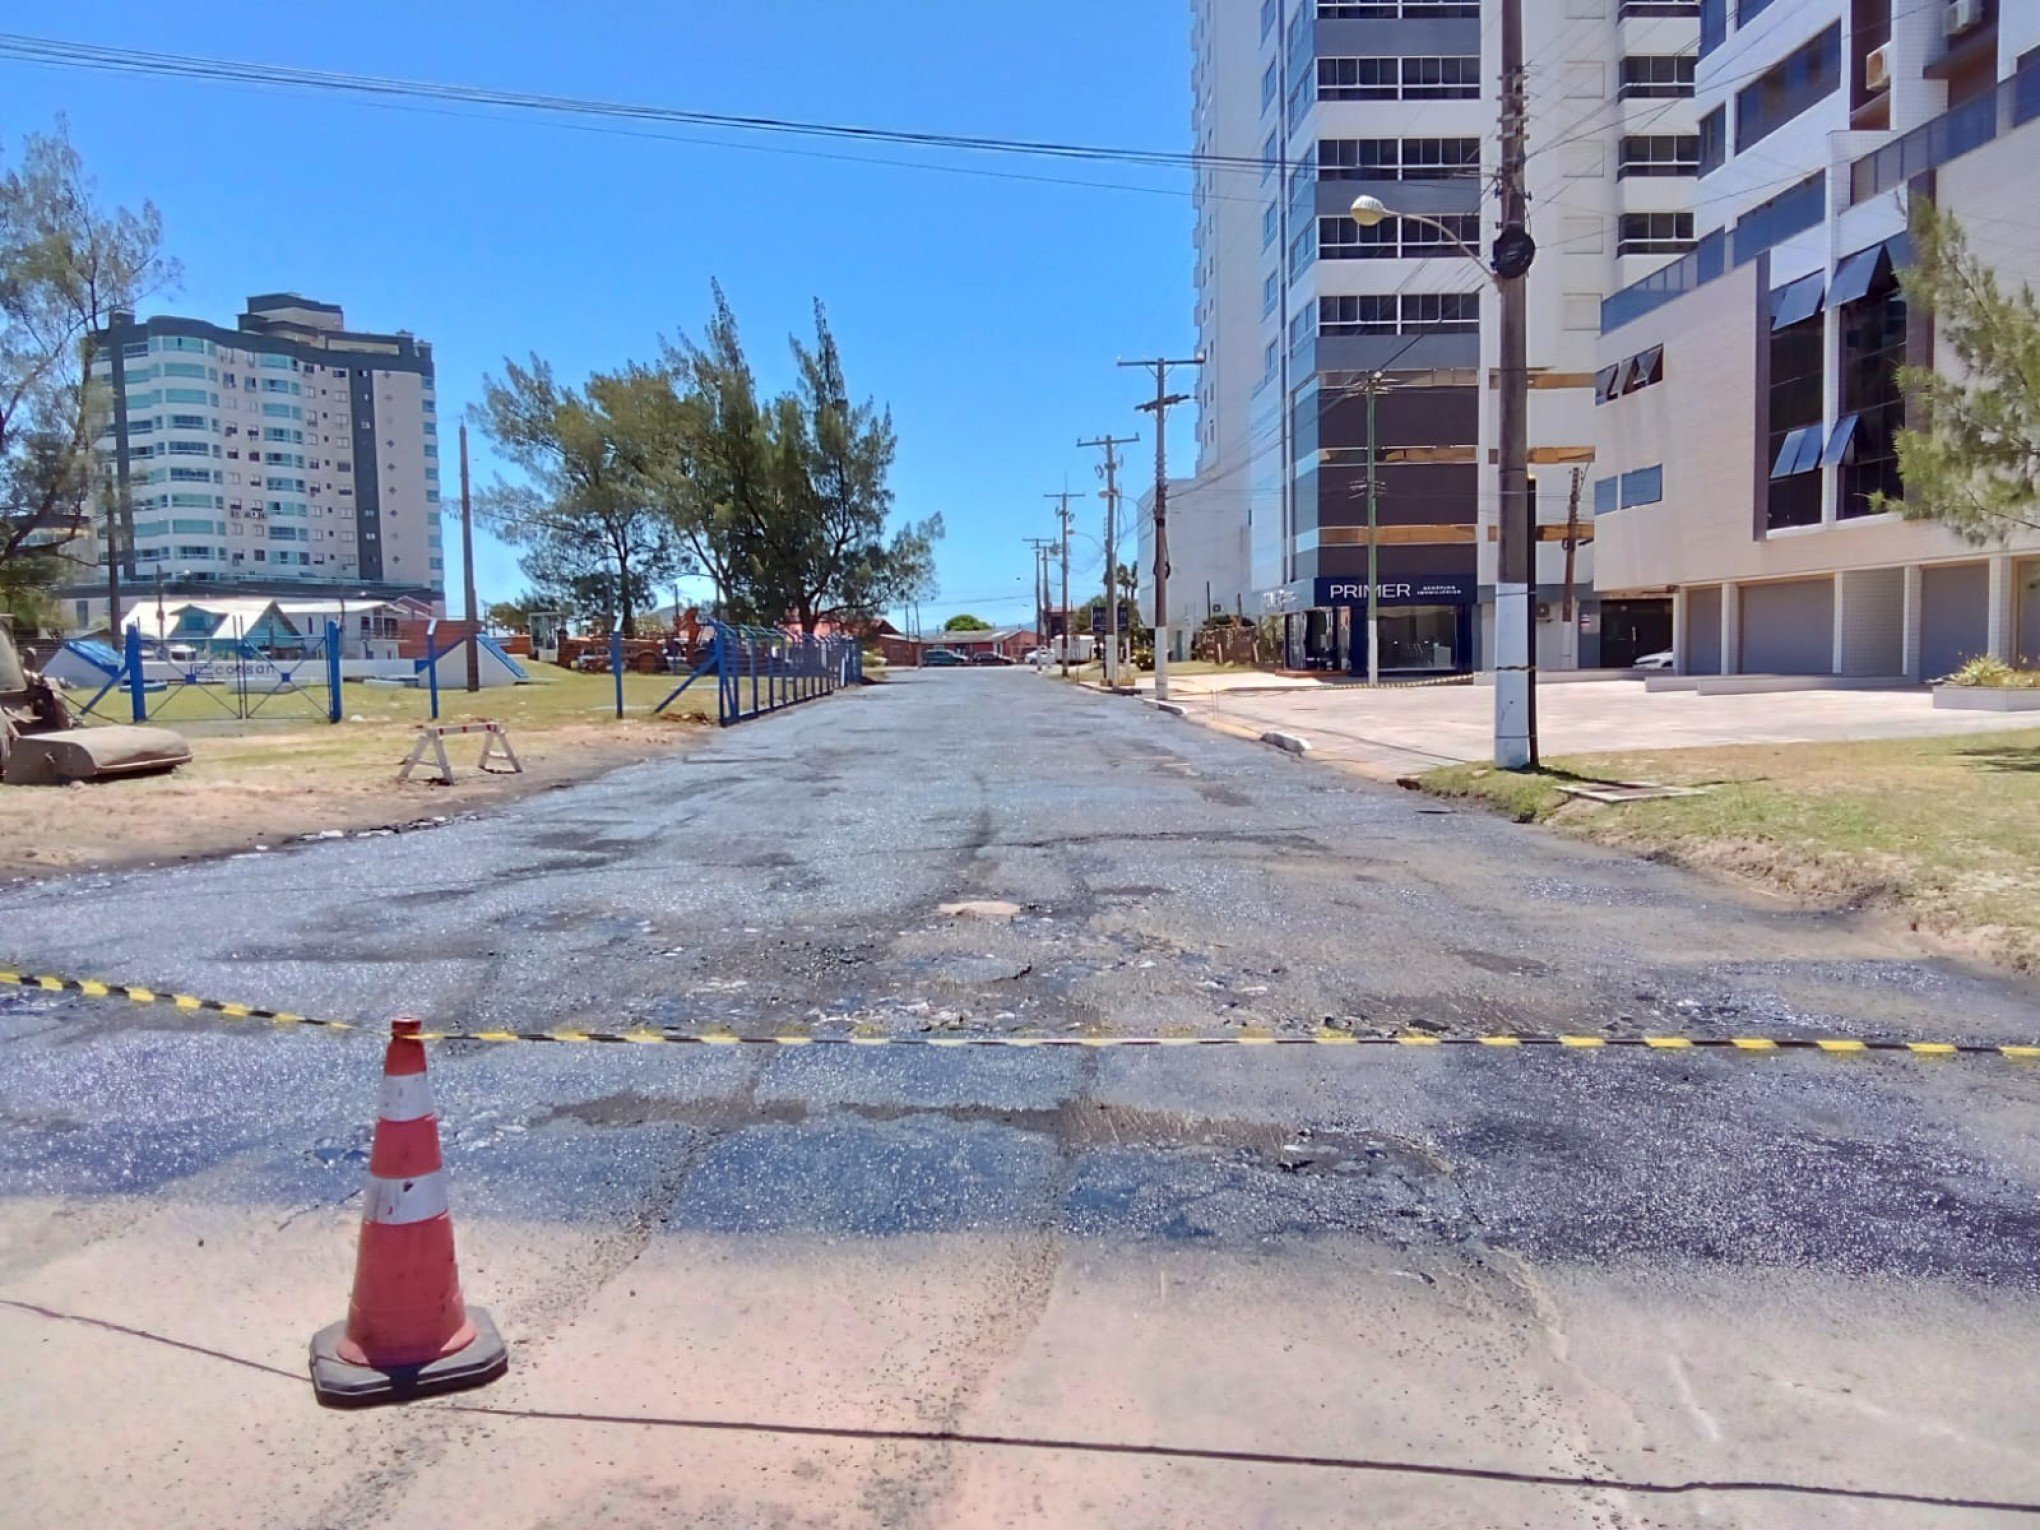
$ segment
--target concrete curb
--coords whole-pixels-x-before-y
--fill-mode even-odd
[[[1312,747],[1309,741],[1298,735],[1275,730],[1263,731],[1259,736],[1259,741],[1292,754],[1301,755],[1308,753]]]
[[[1179,718],[1187,717],[1187,710],[1183,705],[1170,701],[1160,701],[1144,697],[1143,700],[1149,705],[1160,711]]]

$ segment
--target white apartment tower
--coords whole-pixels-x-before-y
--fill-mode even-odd
[[[1282,615],[1289,663],[1298,667],[1364,669],[1367,601],[1381,602],[1383,669],[1404,673],[1469,671],[1485,662],[1494,575],[1497,305],[1484,262],[1496,226],[1500,0],[1195,0],[1194,112],[1199,150],[1255,163],[1206,169],[1198,185],[1198,324],[1205,355],[1198,476],[1178,492],[1218,506],[1244,534],[1242,579],[1249,613]],[[1578,535],[1566,535],[1574,469],[1591,472],[1595,357],[1603,298],[1691,249],[1699,143],[1693,97],[1700,0],[1524,0],[1531,230],[1541,250],[1530,276],[1531,468],[1539,512],[1540,664],[1594,664],[1665,644],[1669,635],[1630,631],[1631,612],[1602,610],[1592,591],[1592,512],[1582,505]],[[1376,408],[1378,589],[1368,589],[1366,377],[1379,372],[1388,386]],[[1362,192],[1403,216],[1362,228],[1346,212]],[[1559,623],[1569,550],[1576,601],[1572,626]]]
[[[118,315],[97,337],[94,370],[110,391],[111,419],[99,442],[100,478],[113,496],[113,553],[125,580],[182,594],[292,594],[340,586],[381,598],[410,597],[443,602],[439,452],[432,347],[410,335],[349,331],[340,308],[284,293],[251,297],[234,330],[183,317]],[[101,499],[91,514],[92,559],[103,569],[107,558],[107,504]],[[103,618],[104,584],[87,583],[65,593]]]

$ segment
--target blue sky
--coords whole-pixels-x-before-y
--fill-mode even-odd
[[[656,139],[505,112],[374,105],[354,98],[0,63],[0,155],[63,112],[107,202],[156,201],[186,278],[158,307],[232,323],[248,293],[287,289],[344,305],[352,325],[410,329],[434,343],[444,419],[473,400],[481,374],[534,350],[570,376],[656,353],[658,336],[700,324],[713,277],[728,288],[755,364],[768,385],[789,379],[784,336],[807,329],[812,298],[827,302],[857,390],[891,403],[901,441],[894,483],[902,516],[942,511],[950,531],[939,556],[943,595],[923,618],[965,608],[996,621],[1031,618],[1031,561],[1019,538],[1053,534],[1049,490],[1098,488],[1082,437],[1143,432],[1141,372],[1114,368],[1117,357],[1189,353],[1191,326],[1189,177],[1181,172],[905,151],[663,128]],[[694,109],[1185,151],[1188,147],[1188,7],[1180,0],[1034,0],[1028,6],[813,0],[609,0],[573,7],[508,0],[367,0],[344,8],[218,0],[204,7],[79,3],[12,23],[71,41]],[[480,561],[484,600],[514,594],[521,583],[511,552],[491,543]],[[1080,500],[1075,564],[1096,576],[1102,500]],[[1192,461],[1189,415],[1173,433],[1177,472]],[[495,470],[478,439],[477,479]]]

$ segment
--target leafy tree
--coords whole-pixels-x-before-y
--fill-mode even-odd
[[[993,630],[992,624],[972,614],[960,613],[950,617],[944,624],[944,630],[954,632],[959,631],[968,632]]]
[[[582,391],[558,384],[548,363],[534,356],[527,367],[505,361],[504,379],[483,378],[483,401],[474,412],[477,424],[532,480],[522,485],[497,482],[478,495],[475,511],[525,552],[519,563],[541,592],[580,617],[615,614],[629,631],[640,608],[655,602],[655,590],[685,568],[683,549],[647,489],[644,458],[651,423],[661,417],[671,386],[655,373],[636,368],[592,376]]]
[[[81,562],[77,542],[86,529],[95,467],[92,445],[107,417],[110,399],[91,375],[97,336],[117,309],[132,309],[142,298],[177,281],[178,267],[161,255],[161,218],[153,205],[104,211],[95,204],[95,188],[60,119],[54,135],[28,135],[17,167],[0,177],[0,606],[32,621],[48,613],[43,593]]]
[[[711,575],[734,615],[772,623],[792,619],[809,633],[823,620],[867,620],[932,584],[933,543],[943,534],[939,515],[887,532],[893,500],[888,478],[896,447],[890,414],[850,396],[837,343],[820,303],[815,308],[816,337],[812,347],[793,341],[797,387],[768,401],[762,400],[726,296],[714,287],[714,313],[700,343],[684,339],[668,350],[667,363],[680,390],[675,418],[682,435],[668,472],[658,477],[676,529],[701,569]]]
[[[2009,291],[1993,270],[1975,255],[1957,221],[1918,197],[1912,215],[1913,264],[1900,275],[1909,308],[1933,316],[1936,334],[1961,364],[1954,376],[1930,368],[1902,367],[1898,382],[1908,397],[1908,424],[1895,435],[1905,496],[1900,500],[1875,499],[1876,509],[1900,509],[1908,518],[1938,520],[1974,545],[2003,540],[2019,530],[2040,530],[2040,307],[2028,286]]]

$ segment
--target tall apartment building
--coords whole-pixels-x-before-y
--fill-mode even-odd
[[[407,595],[441,603],[444,586],[435,390],[431,346],[406,333],[380,334],[347,330],[341,308],[285,293],[251,297],[234,330],[183,317],[119,315],[97,338],[95,371],[111,392],[112,418],[98,445],[103,481],[114,499],[114,554],[130,587],[184,594],[299,594],[338,587],[384,599]],[[105,620],[103,576],[64,592],[79,626]],[[108,553],[105,501],[91,513],[91,558],[103,570]]]
[[[1200,148],[1258,160],[1256,168],[1206,170],[1198,183],[1198,327],[1206,356],[1198,474],[1179,492],[1243,526],[1247,610],[1283,616],[1290,664],[1364,669],[1368,558],[1365,377],[1379,372],[1391,387],[1377,406],[1379,590],[1385,670],[1470,671],[1488,654],[1495,563],[1498,305],[1483,262],[1495,228],[1500,0],[1194,0],[1194,116]],[[1595,359],[1602,298],[1690,249],[1700,145],[1692,95],[1700,0],[1525,0],[1530,226],[1541,252],[1530,276],[1531,463],[1539,510],[1540,662],[1591,664],[1664,641],[1592,596],[1592,515],[1572,546],[1574,579],[1584,596],[1573,627],[1560,627],[1571,470],[1591,460]],[[1408,215],[1361,228],[1346,211],[1362,192]]]
[[[1671,594],[1678,668],[1691,675],[1769,673],[1934,679],[1979,653],[2040,663],[2040,534],[1979,549],[1940,527],[1882,510],[1877,495],[1904,497],[1893,436],[1907,409],[1896,379],[1901,364],[1950,366],[1929,315],[1909,311],[1899,280],[1912,200],[1928,196],[1963,224],[1973,249],[2011,287],[2040,284],[2031,210],[2040,200],[2040,4],[2033,0],[1705,0],[1697,81],[1702,163],[1696,249],[1606,304],[1596,489],[1598,577],[1605,591]]]

